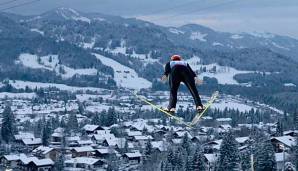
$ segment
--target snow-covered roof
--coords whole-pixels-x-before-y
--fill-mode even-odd
[[[178,131],[174,133],[179,137],[183,137],[186,133],[188,137],[188,138],[192,138],[192,136],[188,133],[190,132],[184,131]]]
[[[40,146],[36,148],[31,152],[35,153],[39,153],[46,154],[50,152],[50,151],[54,149],[54,148],[49,147],[45,146]]]
[[[88,124],[86,125],[82,128],[86,131],[94,131],[100,127],[99,125],[92,125]]]
[[[81,140],[77,141],[79,145],[89,145],[93,143],[91,140]]]
[[[151,142],[152,148],[155,148],[159,150],[160,151],[166,151],[167,150],[166,147],[165,142],[161,141],[153,141]]]
[[[3,157],[7,160],[10,161],[13,161],[20,160],[20,154],[12,154],[8,155],[4,155]],[[24,153],[23,155],[25,155]]]
[[[75,157],[77,158],[72,158],[68,160],[65,161],[65,163],[74,163],[78,164],[76,163],[83,164],[92,165],[99,161],[100,161],[102,160],[88,157]]]
[[[102,154],[111,154],[116,152],[112,149],[104,148],[99,149],[95,150]]]
[[[218,155],[216,154],[204,154],[204,155],[208,162],[213,163],[215,163],[217,161],[218,157]]]
[[[31,161],[32,162],[37,166],[41,166],[54,165],[54,162],[50,159],[39,159]]]
[[[182,139],[172,139],[172,142],[175,144],[180,144],[182,141]]]
[[[127,132],[128,136],[138,136],[142,135],[142,132],[140,131],[132,131],[128,130]]]
[[[150,140],[148,139],[152,140],[154,138],[150,135],[142,135],[140,136],[134,136],[135,140],[138,140],[136,141],[141,140]]]
[[[129,158],[143,157],[142,156],[142,154],[141,153],[137,151],[138,152],[128,153],[123,154],[125,155]]]
[[[81,147],[76,147],[72,149],[75,150],[77,152],[91,152],[95,150],[90,146],[85,146]]]
[[[19,134],[15,135],[14,136],[14,137],[16,140],[27,139],[35,138],[33,133],[23,132],[19,132]]]
[[[102,141],[108,139],[115,139],[115,135],[113,134],[107,133],[109,134],[96,134],[92,136],[95,140],[100,141]]]
[[[239,143],[242,143],[240,144],[247,142],[245,141],[249,140],[249,137],[238,137],[234,139]]]
[[[219,126],[221,128],[225,130],[228,130],[232,128],[232,126],[228,124],[223,124]]]
[[[39,159],[36,157],[28,157],[24,154],[20,154],[20,159],[23,164],[27,164],[32,161],[37,160]]]
[[[279,137],[272,137],[271,140],[275,139],[280,142],[284,144],[289,147],[294,146],[296,142],[295,138],[291,136],[281,136]]]
[[[42,143],[42,142],[41,138],[30,138],[26,139],[22,139],[22,142],[27,145],[37,145]]]
[[[228,122],[233,120],[230,118],[217,118],[216,121],[221,122]]]

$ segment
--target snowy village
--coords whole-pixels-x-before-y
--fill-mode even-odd
[[[222,0],[195,0],[120,0],[97,1],[91,0],[0,0],[0,171],[298,171],[298,34],[297,29],[298,4],[296,0],[252,0],[248,1]]]

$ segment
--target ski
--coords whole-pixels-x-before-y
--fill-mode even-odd
[[[167,115],[168,117],[173,119],[177,121],[178,121],[178,123],[182,124],[188,127],[192,127],[192,125],[188,123],[183,121],[184,120],[180,118],[176,116],[175,116],[168,112],[162,109],[161,107],[154,104],[150,102],[150,101],[143,97],[139,95],[135,92],[133,94],[140,100],[146,103],[152,107]]]
[[[206,105],[205,104],[205,109],[201,112],[197,113],[195,117],[193,119],[190,125],[194,126],[194,125],[198,123],[201,118],[208,109],[218,97],[219,96],[219,92],[217,91],[215,91],[210,98]]]

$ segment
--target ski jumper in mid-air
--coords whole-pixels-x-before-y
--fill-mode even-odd
[[[169,112],[174,113],[176,112],[177,94],[177,92],[181,82],[182,82],[186,85],[190,92],[194,100],[196,107],[196,111],[200,112],[204,110],[204,106],[203,106],[199,95],[196,86],[196,84],[201,84],[203,80],[199,80],[196,76],[196,73],[194,72],[186,61],[183,61],[181,56],[177,55],[173,55],[170,60],[165,66],[165,70],[164,74],[160,80],[165,81],[168,77],[170,89],[170,101],[168,106],[165,110]]]

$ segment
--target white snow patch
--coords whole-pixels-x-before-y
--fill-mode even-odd
[[[217,42],[213,42],[213,44],[211,45],[216,46],[225,46],[221,43]]]
[[[284,86],[287,87],[295,87],[297,86],[293,83],[284,83]]]
[[[68,67],[64,65],[59,64],[59,60],[58,55],[50,55],[39,57],[36,55],[29,54],[25,53],[19,55],[19,61],[15,61],[18,63],[22,63],[24,66],[35,69],[44,69],[52,71],[54,71],[58,74],[56,75],[60,75],[64,78],[70,78],[77,74],[80,75],[95,75],[97,74],[97,70],[94,68],[79,69],[75,69]],[[65,71],[62,74],[60,71],[61,69]]]
[[[273,38],[276,36],[274,34],[263,32],[257,32],[253,31],[255,32],[250,32],[249,34],[256,37],[265,38]]]
[[[200,58],[198,57],[194,57],[187,60],[186,60],[189,64],[193,70],[200,72],[201,69],[206,68],[206,72],[203,72],[198,75],[198,76],[202,78],[205,76],[211,78],[215,78],[217,79],[219,84],[239,84],[234,78],[235,74],[253,73],[253,71],[240,71],[234,68],[225,66],[221,66],[215,63],[207,65],[202,65],[200,62]]]
[[[32,99],[36,97],[36,94],[34,93],[15,93],[5,92],[1,92],[0,95],[0,99],[8,98],[11,99]]]
[[[109,58],[103,56],[99,54],[94,54],[97,58],[98,59],[105,65],[112,67],[114,71],[114,79],[116,82],[118,86],[123,87],[135,89],[148,88],[150,88],[152,84],[151,82],[143,78],[139,77],[137,73],[132,69],[119,63],[116,61]]]
[[[208,41],[204,38],[209,34],[204,34],[200,32],[192,32],[190,36],[190,39],[193,40],[199,40],[203,42],[204,42]]]
[[[178,34],[183,34],[186,33],[182,31],[175,28],[169,28],[169,30],[171,33]]]
[[[235,34],[233,35],[229,38],[234,39],[242,39],[244,37],[238,34]]]
[[[91,42],[87,43],[85,43],[87,42],[83,43],[83,48],[88,49],[92,49],[94,47],[95,43],[95,38],[92,38]]]
[[[29,30],[32,32],[36,32],[44,36],[44,32],[36,28],[33,28]]]
[[[236,109],[234,110],[238,109],[241,112],[250,111],[252,109],[257,109],[253,107],[246,104],[244,104],[244,103],[232,98],[225,98],[225,99],[218,101],[212,104],[211,108],[216,108],[222,110],[224,110],[225,108],[232,109]]]
[[[60,8],[60,9],[56,11],[56,13],[61,15],[64,18],[68,20],[72,20],[70,19],[77,21],[81,21],[86,22],[90,24],[91,22],[92,21],[88,18],[81,15],[76,11],[70,8]]]
[[[64,84],[47,83],[35,82],[25,81],[17,80],[11,81],[10,79],[9,84],[12,85],[14,88],[19,89],[24,89],[27,87],[32,88],[30,89],[41,88],[45,88],[55,87],[61,90],[64,90],[74,92],[81,91],[85,92],[89,90],[89,91],[96,92],[100,92],[105,91],[105,89],[92,87],[80,87],[68,86]]]
[[[290,49],[286,47],[280,45],[274,42],[272,42],[272,45],[278,48],[289,51]]]

